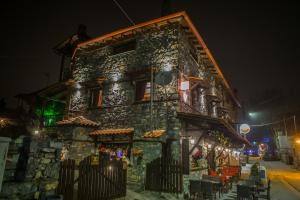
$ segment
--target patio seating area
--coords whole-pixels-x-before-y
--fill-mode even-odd
[[[242,200],[270,199],[270,194],[271,182],[269,179],[267,185],[264,185],[259,177],[250,176],[246,179],[241,179],[241,172],[239,166],[227,166],[218,171],[222,172],[219,174],[213,171],[209,171],[209,175],[204,175],[198,180],[190,180],[190,200],[229,200],[233,199]]]

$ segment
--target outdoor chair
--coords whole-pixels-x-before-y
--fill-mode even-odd
[[[202,196],[204,200],[208,199],[211,200],[215,200],[216,198],[216,191],[213,184],[209,182],[203,181],[201,183]]]
[[[219,192],[219,197],[220,197],[222,193],[223,196],[223,191],[225,190],[225,186],[221,176],[216,175],[218,176],[203,175],[202,178],[203,180],[207,180],[211,181],[218,182],[218,184],[215,184],[212,186],[216,188],[215,189]]]
[[[202,195],[201,185],[201,181],[199,180],[191,180],[189,181],[190,183],[189,187],[190,193],[190,199],[193,200],[198,200],[202,199],[203,193]]]
[[[259,193],[258,198],[263,199],[271,200],[270,199],[270,194],[271,182],[269,178],[268,183],[268,185],[266,189],[265,187],[266,193],[264,194],[260,194]],[[261,190],[258,191],[261,192]]]
[[[237,200],[248,200],[257,199],[257,198],[253,192],[250,187],[243,185],[237,185]]]

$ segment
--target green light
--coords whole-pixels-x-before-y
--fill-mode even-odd
[[[44,108],[44,111],[42,108],[44,99],[40,98],[37,102],[35,106],[35,115],[38,117],[44,117],[46,125],[48,126],[52,126],[57,120],[61,119],[62,116],[64,111],[65,105],[66,104],[56,101],[52,100],[48,101]]]

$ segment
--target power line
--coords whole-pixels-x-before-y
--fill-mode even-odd
[[[274,124],[282,123],[286,121],[287,120],[294,118],[294,116],[291,116],[291,117],[280,120],[267,123],[258,124],[248,125],[251,127],[252,126],[253,127],[257,127],[268,126]]]
[[[134,22],[127,13],[117,1],[118,0],[113,0],[114,2],[117,6],[122,12],[126,17],[132,25],[136,25]]]

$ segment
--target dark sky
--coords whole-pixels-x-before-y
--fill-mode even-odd
[[[180,11],[184,10],[189,14],[221,68],[231,86],[238,89],[240,98],[246,100],[257,92],[270,88],[280,88],[288,90],[297,86],[299,92],[299,78],[300,72],[299,67],[300,57],[299,6],[295,3],[264,3],[251,1],[251,3],[235,3],[229,0],[225,3],[197,0],[174,0],[172,6],[174,11]],[[1,3],[0,14],[1,28],[0,35],[2,40],[1,44],[0,65],[1,69],[0,76],[0,97],[4,97],[9,101],[18,93],[32,92],[58,80],[60,59],[51,49],[59,42],[75,32],[78,24],[83,23],[87,25],[89,35],[94,37],[131,25],[115,5],[112,0],[84,1],[80,3],[63,1],[36,2],[28,0],[26,1],[8,1]],[[134,21],[138,23],[160,17],[161,0],[118,0]],[[48,79],[46,74],[51,75]]]

